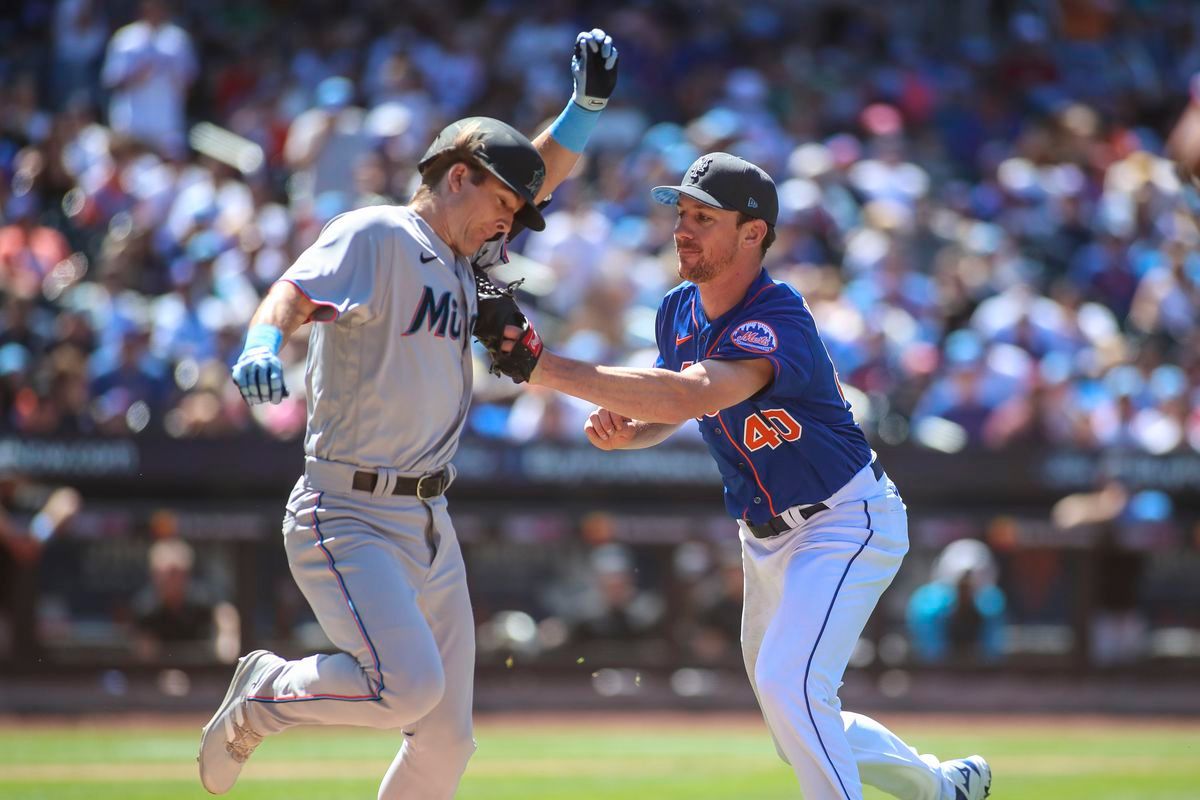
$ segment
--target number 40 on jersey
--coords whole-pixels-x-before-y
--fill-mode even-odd
[[[773,450],[786,442],[793,442],[799,439],[802,433],[802,426],[784,409],[768,409],[750,415],[745,419],[743,438],[746,448],[751,452],[767,447]]]

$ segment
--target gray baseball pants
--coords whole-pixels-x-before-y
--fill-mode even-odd
[[[379,800],[443,800],[453,797],[475,745],[472,733],[474,626],[462,556],[444,496],[427,500],[386,494],[391,482],[381,478],[374,494],[349,489],[352,467],[309,459],[305,475],[297,483],[287,504],[282,533],[292,574],[328,638],[341,652],[288,662],[266,677],[251,699],[251,721],[265,735],[298,725],[348,725],[403,730],[404,742],[382,781]]]

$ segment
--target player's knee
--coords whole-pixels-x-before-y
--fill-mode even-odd
[[[759,697],[764,706],[772,709],[786,706],[799,692],[802,680],[802,673],[791,672],[782,664],[771,659],[760,657],[755,666],[755,682]]]
[[[809,704],[813,710],[830,711],[840,716],[841,703],[837,693],[839,685],[820,675],[811,674],[805,682],[804,691]]]
[[[445,676],[440,664],[433,668],[386,676],[384,688],[381,692],[381,699],[389,710],[389,727],[402,727],[424,717],[440,703],[446,690]]]
[[[755,680],[760,700],[766,709],[786,711],[789,718],[795,718],[794,710],[798,708],[810,710],[814,713],[829,710],[837,711],[840,704],[837,698],[836,689],[831,683],[810,672],[806,675],[805,664],[797,664],[787,660],[760,659],[755,666]],[[808,720],[808,714],[800,714],[800,718]]]

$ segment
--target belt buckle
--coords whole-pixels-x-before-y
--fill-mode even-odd
[[[443,470],[441,472],[424,475],[417,479],[416,494],[418,499],[425,500],[436,497],[442,494],[444,490],[444,480],[445,474]],[[430,493],[426,493],[425,486],[427,479],[436,483],[430,490]]]

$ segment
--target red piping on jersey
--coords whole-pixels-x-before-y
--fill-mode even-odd
[[[773,506],[773,499],[768,491],[763,484],[751,459],[737,444],[736,440],[729,432],[719,411],[716,417],[730,442],[750,467],[754,475],[756,483],[767,499],[770,512],[772,516],[777,516]]]
[[[777,358],[763,353],[762,357],[767,359],[773,366],[775,374],[775,378],[777,381],[781,373],[781,366]]]
[[[717,417],[729,441],[750,467],[754,476],[756,483],[767,499],[770,512],[772,516],[776,515],[773,504],[773,498],[763,484],[751,459],[737,444],[737,440],[731,435],[719,411]],[[728,324],[714,340],[704,358],[710,357],[729,328]],[[777,285],[772,282],[763,287],[743,305],[749,305],[763,292]],[[777,379],[780,371],[780,366],[776,360],[765,354],[763,356],[771,362]],[[694,320],[694,297],[693,299],[693,322]]]
[[[729,325],[727,325],[715,339],[709,349],[705,354],[705,358],[710,357],[719,344],[722,338],[729,329]]]
[[[693,296],[691,300],[691,304],[690,308],[694,331],[698,331],[700,327],[696,318],[695,311],[695,296]]]
[[[305,322],[315,321],[318,322],[333,322],[339,317],[341,312],[335,304],[323,301],[314,300],[308,292],[294,280],[286,278],[282,278],[279,282],[285,282],[292,285],[308,300],[320,306],[328,307],[334,311],[334,318],[331,320],[319,320],[315,319],[311,316],[306,319]]]
[[[710,347],[709,351],[705,354],[705,358],[708,358],[716,348],[732,323],[731,321],[713,341],[713,343]],[[743,308],[749,305],[760,295],[765,291],[777,285],[772,282],[762,288],[743,304]]]
[[[747,301],[743,305],[743,307],[747,306],[754,302],[755,299],[765,291],[776,286],[773,282],[769,282],[768,284],[763,287],[757,292]]]

